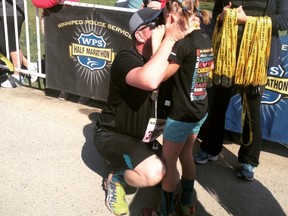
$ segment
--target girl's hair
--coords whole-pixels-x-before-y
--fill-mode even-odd
[[[170,13],[179,13],[180,15],[180,21],[183,21],[188,27],[188,21],[189,19],[193,14],[199,17],[202,23],[203,22],[205,24],[209,24],[211,20],[212,16],[212,14],[210,11],[206,10],[200,10],[200,4],[199,0],[168,0],[166,4],[166,8],[169,14]]]
[[[194,8],[197,16],[200,18],[201,22],[202,22],[206,25],[210,24],[212,17],[212,12],[208,10],[201,10],[200,7],[200,1],[198,0],[193,0],[194,4]]]

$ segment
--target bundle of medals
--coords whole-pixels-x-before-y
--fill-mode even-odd
[[[234,84],[245,86],[256,86],[265,85],[267,82],[267,71],[270,52],[272,25],[271,20],[268,16],[262,17],[254,17],[248,16],[245,26],[241,43],[239,50],[239,54],[237,59],[237,36],[238,32],[237,15],[237,8],[229,9],[225,15],[223,20],[222,27],[220,27],[218,19],[217,21],[212,40],[215,58],[215,67],[213,73],[213,84],[220,84],[226,87],[229,87]]]
[[[225,87],[231,87],[232,85],[243,86],[244,90],[242,97],[242,115],[241,122],[243,128],[246,117],[248,117],[250,132],[249,140],[244,143],[241,135],[241,143],[244,145],[250,145],[253,139],[253,135],[251,127],[250,115],[250,111],[247,100],[247,94],[260,95],[260,86],[267,84],[267,76],[268,62],[270,54],[270,49],[272,29],[272,24],[271,20],[268,16],[262,17],[254,17],[248,16],[245,26],[237,58],[237,43],[238,39],[237,8],[232,9],[228,9],[224,16],[222,25],[220,28],[219,15],[213,34],[212,40],[215,58],[215,67],[212,75],[213,83],[217,85],[221,85]]]

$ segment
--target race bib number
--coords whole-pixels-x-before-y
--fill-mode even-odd
[[[148,123],[146,131],[143,139],[141,140],[144,142],[148,143],[155,140],[162,134],[166,121],[167,120],[163,119],[150,118],[149,122]]]

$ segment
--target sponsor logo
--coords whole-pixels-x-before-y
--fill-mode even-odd
[[[81,33],[81,34],[78,39],[78,44],[73,42],[70,46],[70,56],[73,57],[77,57],[78,62],[84,67],[86,67],[91,70],[96,70],[103,69],[106,65],[107,63],[110,64],[113,62],[115,55],[110,48],[106,48],[106,42],[101,35],[96,35],[96,34],[92,32],[87,34]]]
[[[264,104],[274,104],[278,102],[282,98],[287,98],[288,94],[288,81],[287,72],[285,72],[285,68],[279,65],[278,67],[273,67],[269,69],[268,75],[268,79],[265,92],[264,92],[261,103]]]

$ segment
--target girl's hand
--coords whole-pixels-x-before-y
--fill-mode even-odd
[[[165,34],[165,25],[160,25],[158,26],[152,30],[151,42],[152,46],[152,50],[153,54],[156,52],[160,45],[162,41]]]
[[[182,39],[187,35],[191,33],[193,30],[198,29],[199,29],[200,21],[199,17],[193,15],[189,18],[188,23],[188,24],[183,21],[179,20],[175,20],[175,21],[169,24],[170,23],[166,23],[166,36],[169,36],[171,40],[175,41],[175,42]]]

